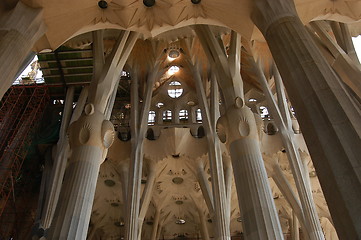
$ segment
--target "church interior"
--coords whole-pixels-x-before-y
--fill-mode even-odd
[[[5,0],[0,3],[0,172],[0,240],[56,240],[142,240],[266,240],[346,240],[361,239],[361,66],[352,39],[361,34],[361,1],[357,0],[229,0],[225,1],[207,0]]]

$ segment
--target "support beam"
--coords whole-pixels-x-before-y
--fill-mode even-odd
[[[226,201],[227,205],[226,214],[227,217],[225,218],[228,220],[228,224],[230,224],[231,218],[231,201],[232,196],[233,170],[232,166],[231,161],[230,159],[224,159],[224,156],[223,158],[223,164],[225,169],[224,171],[225,181],[226,195],[227,197]]]
[[[201,236],[202,236],[202,240],[210,240],[210,239],[207,226],[207,222],[205,216],[203,212],[200,208],[197,208],[198,214],[199,216]]]
[[[328,62],[340,77],[343,82],[348,86],[361,98],[361,83],[359,79],[361,78],[361,65],[354,62],[350,57],[331,37],[324,28],[325,23],[323,24],[320,22],[312,22],[310,24],[312,28],[318,35],[311,31],[311,36],[322,46],[328,50],[324,51],[321,46],[320,48],[326,57]]]
[[[160,210],[157,208],[156,207],[154,221],[153,220],[153,225],[152,229],[151,236],[150,240],[156,240],[159,223],[160,217]]]
[[[299,227],[299,222],[295,214],[296,213],[292,213],[292,240],[300,240]]]
[[[144,220],[150,204],[153,191],[153,189],[156,177],[156,165],[154,161],[148,160],[147,166],[148,172],[147,180],[142,196],[140,205],[139,218],[139,228],[138,239],[141,240],[141,232]]]
[[[262,0],[256,0],[252,17],[254,22],[262,32],[270,48],[271,52],[283,78],[286,89],[297,113],[297,117],[310,152],[326,199],[338,234],[341,239],[361,239],[361,173],[360,169],[361,143],[361,118],[347,94],[329,65],[323,57],[298,17],[294,4],[292,0],[276,0],[272,1]]]
[[[49,186],[45,200],[44,208],[43,209],[41,219],[40,226],[45,229],[49,228],[53,218],[58,200],[64,175],[65,169],[67,162],[69,146],[68,139],[66,133],[68,129],[72,114],[73,110],[72,108],[73,104],[74,92],[74,86],[67,89],[65,101],[64,104],[64,108],[62,112],[62,118],[61,125],[59,133],[59,139],[55,148],[55,153],[53,157],[53,165],[51,171]]]
[[[304,230],[304,235],[305,239],[310,239],[303,212],[301,205],[288,180],[281,169],[277,163],[271,160],[270,159],[271,162],[267,161],[266,164],[267,171],[274,181],[286,200],[289,204],[299,220]]]
[[[213,197],[212,194],[210,187],[207,181],[207,177],[205,173],[203,160],[202,159],[198,159],[196,165],[196,174],[202,193],[210,214],[212,217],[213,218],[215,214]]]
[[[274,99],[265,76],[260,65],[257,66],[252,57],[249,59],[251,63],[262,88],[268,103],[269,110],[274,119],[276,124],[280,131],[280,135],[285,148],[286,152],[291,168],[300,199],[301,203],[307,231],[310,239],[319,239],[323,240],[324,236],[321,227],[312,195],[312,193],[309,188],[305,179],[302,162],[295,139],[293,131],[290,125],[287,126]],[[286,108],[282,112],[286,113]],[[284,107],[284,104],[280,105]]]

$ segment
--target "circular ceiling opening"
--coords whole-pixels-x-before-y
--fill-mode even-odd
[[[178,205],[182,205],[183,203],[183,201],[179,200],[178,199],[175,203]]]
[[[108,179],[104,181],[105,185],[109,187],[111,187],[115,185],[115,182],[113,180],[109,179]]]
[[[172,179],[172,182],[176,184],[180,184],[183,183],[184,179],[183,181],[183,178],[179,177],[176,177]]]
[[[117,207],[119,206],[119,203],[117,203],[114,202],[110,204],[112,205],[110,206]]]
[[[169,51],[168,56],[169,58],[173,60],[179,57],[180,55],[179,51],[175,49],[173,49]]]
[[[183,89],[180,82],[176,81],[173,81],[169,83],[168,91],[168,95],[172,98],[178,98],[182,95],[183,91]]]

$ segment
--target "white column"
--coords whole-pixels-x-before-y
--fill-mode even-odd
[[[299,229],[299,222],[297,218],[295,213],[292,213],[292,228],[291,226],[292,232],[292,240],[300,240]]]
[[[51,170],[50,181],[48,184],[49,188],[46,196],[41,218],[41,227],[45,229],[49,229],[53,217],[58,200],[60,192],[66,166],[68,158],[69,143],[66,134],[71,119],[74,93],[74,87],[70,87],[67,91],[63,109],[62,114],[62,120],[60,129],[59,134],[59,139],[55,148],[55,155],[53,158],[53,165]]]
[[[230,229],[229,222],[227,218],[227,206],[225,185],[224,178],[223,166],[218,138],[216,137],[215,128],[215,120],[218,112],[216,106],[218,107],[217,95],[213,93],[212,107],[213,109],[212,113],[212,117],[209,109],[204,88],[201,79],[199,72],[195,70],[197,68],[193,66],[193,74],[195,81],[199,103],[202,111],[202,115],[203,125],[207,133],[208,149],[209,149],[208,153],[210,165],[212,182],[213,203],[215,216],[214,220],[216,225],[216,239],[226,240],[230,239]]]
[[[298,218],[304,230],[304,238],[306,239],[310,239],[308,229],[307,231],[307,226],[305,223],[305,219],[301,205],[298,199],[285,175],[284,175],[282,170],[277,163],[267,163],[266,166],[269,174],[272,178],[283,195],[291,207],[293,211],[293,212]]]
[[[344,239],[361,239],[361,200],[361,173],[359,169],[359,156],[361,156],[361,124],[361,117],[346,93],[338,78],[325,60],[307,32],[299,18],[292,0],[276,0],[272,1],[262,0],[256,0],[252,17],[254,22],[262,32],[270,48],[271,52],[283,78],[285,86],[291,101],[297,113],[297,117],[310,152],[325,196],[339,236]]]
[[[310,239],[324,239],[323,233],[321,227],[314,202],[312,197],[312,193],[307,184],[305,179],[302,161],[294,137],[294,133],[290,124],[290,118],[286,115],[287,114],[286,108],[282,111],[287,117],[283,118],[270,90],[269,86],[260,66],[257,66],[252,57],[250,60],[254,67],[258,79],[263,89],[263,91],[267,100],[270,112],[274,119],[280,131],[280,135],[282,139],[291,168],[301,203],[305,221],[306,228],[309,235]],[[281,106],[282,107],[286,106],[284,102]],[[276,81],[279,81],[278,77],[276,75]],[[281,99],[282,103],[285,99]]]
[[[141,232],[144,220],[150,204],[153,191],[153,187],[155,182],[156,174],[156,169],[155,162],[148,160],[148,173],[147,180],[144,191],[143,192],[140,205],[140,210],[138,220],[139,218],[139,228],[138,239],[140,240],[141,238]]]
[[[203,212],[200,208],[197,208],[199,217],[200,224],[200,228],[202,239],[203,240],[210,240],[210,239],[207,226],[207,222]]]
[[[19,1],[14,9],[0,16],[0,29],[1,33],[0,40],[0,63],[1,61],[0,70],[1,74],[0,85],[0,100],[16,78],[22,65],[30,54],[31,50],[38,39],[42,37],[46,30],[46,28],[42,18],[42,9],[33,9],[27,6],[20,1]]]
[[[231,161],[230,159],[224,159],[224,157],[223,156],[223,160],[225,171],[224,175],[225,177],[225,184],[227,199],[227,204],[226,215],[227,215],[226,219],[227,219],[229,223],[227,224],[230,224],[231,210],[231,201],[232,195],[233,171]]]
[[[91,210],[93,203],[97,179],[100,166],[106,155],[106,149],[111,145],[114,138],[114,130],[111,122],[104,120],[104,115],[100,112],[96,110],[92,104],[88,104],[85,108],[84,114],[79,120],[72,124],[69,130],[69,139],[72,152],[64,179],[65,179],[60,195],[59,201],[49,233],[49,239],[86,239],[87,231],[90,218]]]
[[[139,227],[140,197],[140,180],[142,175],[143,153],[143,144],[148,125],[148,118],[152,95],[152,88],[159,70],[159,61],[155,61],[153,68],[149,74],[147,80],[147,87],[144,100],[143,101],[143,107],[141,111],[141,115],[138,119],[138,110],[137,104],[139,101],[137,95],[138,87],[137,78],[132,79],[132,92],[131,101],[132,109],[131,121],[132,139],[132,149],[129,173],[127,201],[128,207],[127,205],[126,232],[126,240],[138,239],[138,231],[142,231]]]
[[[48,235],[50,239],[86,239],[90,217],[100,165],[103,161],[107,153],[107,149],[112,145],[114,138],[114,130],[113,125],[110,121],[106,120],[105,111],[107,102],[114,87],[116,80],[120,77],[120,73],[125,61],[128,57],[138,37],[138,34],[126,31],[122,31],[110,55],[102,68],[95,67],[95,75],[100,77],[92,81],[90,86],[88,103],[84,109],[83,115],[69,127],[69,141],[71,153],[59,199],[54,218]],[[101,37],[98,42],[95,38],[94,46],[103,44]],[[101,70],[101,74],[97,73]]]
[[[283,236],[277,213],[269,186],[267,174],[264,166],[259,144],[258,136],[258,132],[252,111],[236,101],[234,107],[228,108],[226,115],[222,116],[217,123],[221,139],[226,140],[228,146],[231,154],[232,163],[235,174],[234,175],[238,195],[241,214],[243,221],[243,227],[246,239],[283,239]]]
[[[207,180],[207,177],[204,170],[204,164],[202,159],[198,159],[196,163],[196,169],[198,181],[199,182],[202,193],[211,216],[214,218],[214,206],[213,199],[210,187]]]
[[[155,215],[153,223],[152,231],[150,240],[156,240],[157,232],[159,224],[160,216],[160,211],[161,210],[157,209],[156,208]]]
[[[202,25],[198,25],[194,27],[205,52],[212,63],[217,72],[218,76],[217,80],[224,97],[225,113],[217,122],[217,132],[220,141],[226,144],[231,154],[231,157],[241,213],[244,220],[243,225],[244,232],[247,239],[284,239],[270,189],[266,172],[260,150],[257,125],[253,114],[249,108],[244,105],[242,81],[240,74],[240,36],[236,33],[232,31],[231,38],[230,49],[231,53],[228,57],[208,26]]]

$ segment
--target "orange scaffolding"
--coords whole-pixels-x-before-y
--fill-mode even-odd
[[[19,175],[23,163],[26,156],[32,140],[32,135],[41,117],[46,105],[49,101],[48,88],[44,85],[29,85],[25,86],[14,86],[10,88],[0,103],[0,219],[6,218],[9,216],[3,216],[4,210],[10,206],[7,202],[12,195],[15,200],[14,186]],[[10,235],[11,228],[3,225],[1,227],[2,236],[4,232],[3,229],[8,229]],[[5,212],[13,212],[8,210]]]

